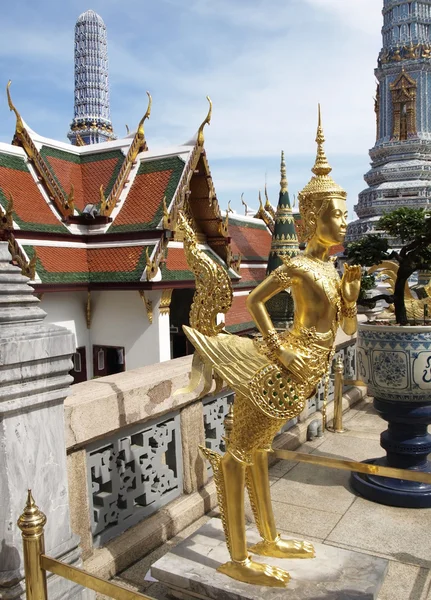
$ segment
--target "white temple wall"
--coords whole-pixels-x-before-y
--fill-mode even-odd
[[[41,308],[47,313],[46,322],[60,325],[68,329],[75,335],[76,347],[86,346],[87,379],[93,378],[93,345],[125,347],[125,364],[126,370],[142,367],[171,359],[170,336],[170,321],[169,314],[160,314],[159,305],[162,293],[159,291],[145,292],[146,298],[152,302],[153,321],[150,325],[146,309],[138,291],[92,291],[91,296],[91,328],[87,330],[86,313],[87,292],[57,292],[43,294]]]
[[[137,290],[135,291],[108,291],[92,292],[92,314],[91,341],[92,345],[120,346],[125,347],[125,364],[126,370],[133,369],[153,364],[170,359],[169,324],[169,315],[159,315],[158,305],[161,297],[161,291],[145,292],[146,298],[152,301],[153,315],[153,322],[150,323],[145,306]]]
[[[84,346],[86,350],[87,376],[89,380],[93,376],[92,355],[91,340],[90,336],[91,330],[87,329],[86,314],[87,292],[76,292],[61,292],[45,293],[42,298],[41,303],[41,307],[47,314],[45,321],[47,323],[51,323],[65,327],[75,335],[76,348]]]

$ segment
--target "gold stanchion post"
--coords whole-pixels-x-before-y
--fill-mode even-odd
[[[233,403],[231,403],[229,409],[229,410],[224,420],[224,427],[225,433],[224,440],[225,438],[226,448],[227,448],[229,441],[230,436],[233,426],[233,413],[234,409],[233,407]]]
[[[331,431],[337,433],[344,433],[345,431],[342,421],[343,419],[342,415],[343,411],[342,405],[344,377],[344,362],[342,356],[339,356],[335,362],[334,371],[335,375],[334,380],[334,413],[333,426],[328,428]]]
[[[47,592],[46,573],[41,567],[40,557],[44,552],[44,526],[46,522],[46,516],[39,509],[36,505],[32,495],[31,490],[29,490],[25,508],[17,523],[22,533],[26,589],[26,596],[27,600],[47,600]]]

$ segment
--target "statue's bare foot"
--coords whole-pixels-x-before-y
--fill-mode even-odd
[[[282,569],[253,561],[249,556],[245,561],[239,562],[228,562],[220,566],[217,571],[239,581],[250,584],[255,585],[273,587],[285,587],[291,578],[288,572]]]
[[[315,553],[313,545],[309,542],[296,540],[284,540],[278,535],[275,541],[262,541],[249,548],[249,551],[257,555],[274,557],[279,558],[315,558]]]

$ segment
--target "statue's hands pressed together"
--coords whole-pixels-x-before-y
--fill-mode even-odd
[[[288,348],[281,346],[277,353],[278,361],[300,381],[306,380],[311,374],[309,368],[305,359],[294,351]]]
[[[356,303],[359,295],[361,283],[361,266],[356,265],[350,266],[346,263],[344,265],[344,272],[341,283],[341,294],[342,298],[345,303],[350,304]]]

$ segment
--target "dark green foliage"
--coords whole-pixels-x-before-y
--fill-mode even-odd
[[[365,299],[367,296],[367,292],[375,288],[376,280],[374,275],[373,274],[369,275],[370,274],[363,273],[361,279],[361,287],[359,296],[358,301],[360,304],[360,301]]]
[[[347,246],[345,254],[351,264],[358,264],[369,267],[378,264],[384,260],[389,258],[389,249],[387,239],[381,236],[375,234],[371,234],[356,242],[353,242]]]

